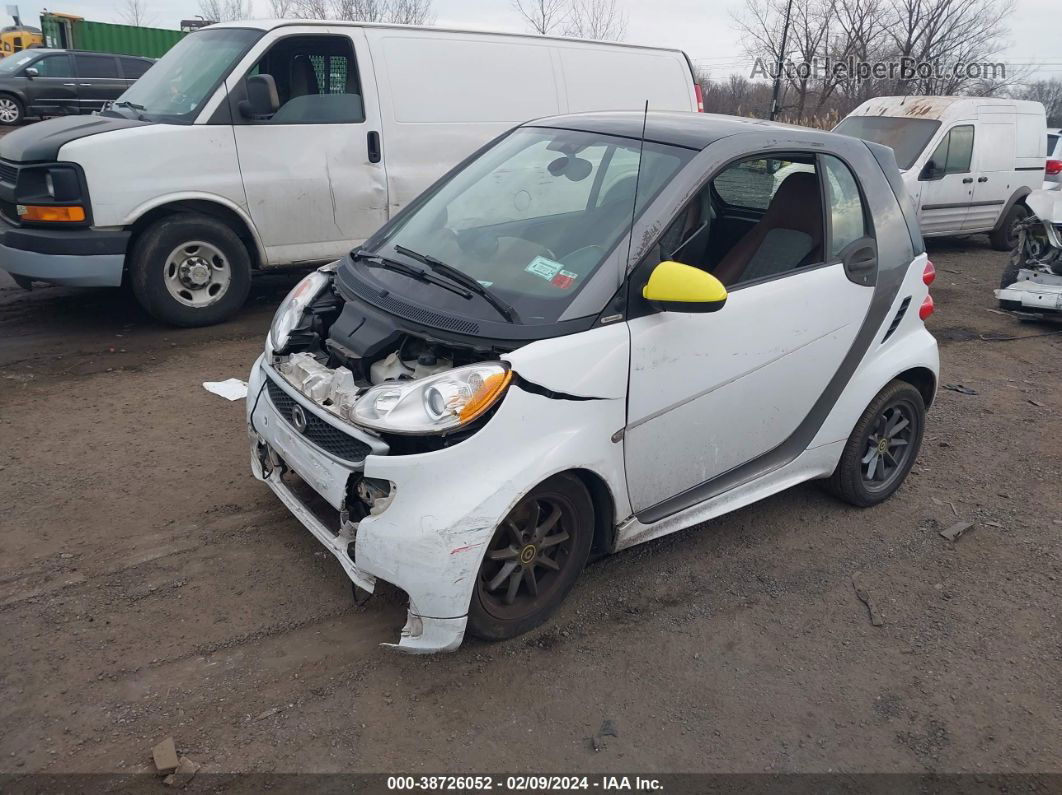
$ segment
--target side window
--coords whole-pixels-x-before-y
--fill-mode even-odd
[[[112,56],[104,56],[82,55],[74,55],[77,70],[79,78],[94,78],[117,79],[119,75],[116,59]]]
[[[823,157],[826,179],[826,193],[830,216],[830,256],[837,256],[849,244],[866,236],[865,212],[856,179],[847,166],[835,157],[827,155]]]
[[[972,125],[962,125],[952,128],[948,133],[939,143],[931,158],[935,165],[938,173],[949,174],[965,173],[969,172],[971,163],[974,138],[974,129]]]
[[[28,66],[38,69],[39,76],[44,77],[62,78],[73,77],[72,65],[69,56],[65,55],[54,55],[41,58]]]
[[[821,190],[813,153],[782,158],[757,157],[744,159],[726,167],[683,208],[659,240],[658,260],[671,259],[711,272],[729,288],[755,281],[780,276],[824,261],[823,251],[824,221]]]
[[[349,37],[333,35],[293,36],[279,40],[246,74],[269,74],[275,79],[280,107],[266,123],[283,124],[338,123],[358,123],[366,121],[356,60]]]
[[[119,58],[124,79],[137,79],[145,73],[152,64],[150,61],[131,58]]]

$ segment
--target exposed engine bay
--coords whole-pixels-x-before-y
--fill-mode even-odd
[[[424,451],[447,446],[474,429],[469,422],[456,427],[427,427],[418,435],[416,424],[408,430],[395,429],[396,439],[386,427],[374,427],[371,413],[356,408],[371,390],[385,403],[398,399],[373,389],[389,383],[398,386],[419,382],[461,368],[477,365],[486,369],[477,382],[475,371],[471,375],[471,393],[490,375],[491,362],[498,362],[501,351],[477,344],[462,345],[399,328],[400,319],[358,300],[348,300],[338,294],[331,272],[317,271],[323,281],[317,288],[317,294],[296,310],[301,313],[282,341],[275,340],[269,363],[292,387],[329,413],[387,439],[393,453]],[[458,416],[468,401],[460,401],[461,383],[438,392],[436,413],[442,417],[448,410]],[[424,395],[430,413],[429,395]]]
[[[1041,190],[1030,193],[1026,198],[1026,205],[1032,213],[1018,225],[1019,239],[1001,279],[1000,289],[994,291],[1002,309],[1012,310],[1022,319],[1062,320],[1062,192]]]

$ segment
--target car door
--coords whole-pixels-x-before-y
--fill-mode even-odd
[[[985,114],[978,125],[978,140],[974,153],[975,178],[973,198],[966,225],[970,232],[993,229],[1007,201],[1018,183],[1015,172],[1015,128],[1013,116],[1008,118],[1002,114]]]
[[[74,55],[74,63],[77,74],[78,105],[83,113],[101,110],[107,103],[116,99],[123,93],[126,87],[126,82],[120,74],[117,57],[112,55],[78,53]]]
[[[148,70],[153,63],[153,61],[143,58],[131,57],[123,57],[119,56],[118,60],[121,73],[121,80],[123,91],[130,86]]]
[[[369,53],[361,29],[310,28],[298,33],[298,29],[282,29],[282,34],[259,44],[248,60],[251,67],[232,75],[229,86],[230,97],[235,98],[234,131],[250,214],[265,244],[270,264],[335,259],[372,234],[387,219],[387,188],[380,120]],[[246,94],[246,78],[256,74],[270,75],[275,82],[279,109],[267,118],[249,119],[240,114],[238,97]]]
[[[72,60],[66,53],[46,55],[31,63],[21,73],[27,77],[25,92],[31,112],[41,112],[58,114],[78,112],[76,80]],[[32,76],[26,74],[26,70],[35,70],[36,74]]]
[[[758,206],[745,206],[746,214],[759,209],[759,220],[722,254],[710,240],[702,254],[689,254],[696,243],[681,243],[672,258],[720,274],[735,260],[740,261],[724,307],[708,314],[651,311],[630,321],[631,353],[627,424],[624,435],[624,456],[632,508],[646,522],[662,517],[662,506],[689,499],[691,505],[715,479],[764,455],[792,435],[825,390],[855,338],[870,305],[876,248],[855,177],[840,159],[806,153],[797,159],[812,169],[798,169],[775,187],[767,178],[780,164],[747,158],[724,169],[709,188],[715,210],[682,211],[698,230],[711,215],[709,237],[723,241],[733,237],[726,218],[740,218],[734,207],[718,206],[723,195]],[[860,276],[844,263],[860,263]],[[632,285],[632,294],[640,295],[640,283]],[[700,232],[684,237],[695,242]],[[794,190],[784,187],[795,178]]]
[[[975,138],[974,124],[964,123],[951,127],[940,141],[918,177],[921,187],[919,199],[919,217],[923,232],[940,234],[960,232],[967,228],[967,219],[974,192],[974,174],[970,171]]]

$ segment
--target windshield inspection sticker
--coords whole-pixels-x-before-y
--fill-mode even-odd
[[[573,272],[561,269],[551,280],[551,284],[556,287],[566,289],[572,286],[576,278],[578,278],[578,274]]]
[[[563,267],[562,263],[551,260],[541,256],[536,256],[525,268],[526,272],[531,273],[546,280],[552,280]]]

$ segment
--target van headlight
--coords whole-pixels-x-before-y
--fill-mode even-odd
[[[269,354],[282,352],[287,345],[292,331],[299,323],[308,305],[316,299],[330,282],[332,278],[331,273],[323,270],[318,270],[309,274],[292,289],[277,309],[270,328],[266,347]]]
[[[360,425],[380,431],[402,434],[431,434],[442,433],[469,424],[481,416],[497,402],[505,392],[512,378],[512,372],[505,363],[493,362],[467,366],[413,381],[380,384],[366,392],[352,407],[349,418]]]

